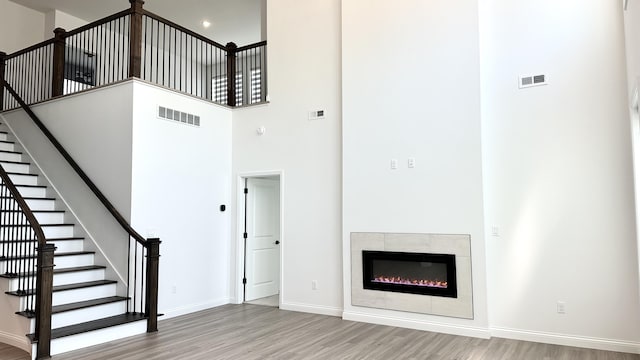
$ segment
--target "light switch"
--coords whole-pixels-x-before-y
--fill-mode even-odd
[[[412,158],[408,158],[408,168],[415,168],[415,158],[411,157]]]

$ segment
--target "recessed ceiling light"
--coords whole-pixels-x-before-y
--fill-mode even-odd
[[[209,28],[211,26],[211,22],[207,21],[208,20],[204,20],[203,22],[202,20],[202,26],[205,28]]]

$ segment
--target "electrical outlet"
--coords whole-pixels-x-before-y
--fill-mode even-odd
[[[492,226],[491,231],[491,235],[495,237],[498,237],[499,235],[499,227],[495,226]]]
[[[408,168],[415,168],[415,158],[411,157],[412,158],[408,158],[408,163],[407,161]]]
[[[171,290],[172,294],[176,294],[177,292],[177,286],[175,285],[174,284],[171,288]]]
[[[317,280],[312,280],[311,285],[312,290],[317,290],[318,288],[318,284]]]
[[[566,303],[561,301],[558,301],[557,304],[557,313],[560,314],[566,314]]]
[[[390,168],[393,170],[397,169],[398,165],[398,163],[397,159],[391,159],[390,164]]]

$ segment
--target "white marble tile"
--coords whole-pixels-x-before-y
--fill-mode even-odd
[[[429,251],[430,245],[430,238],[429,234],[409,234],[389,233],[385,234],[384,249],[385,251],[406,252],[413,252],[424,253]]]
[[[456,317],[460,318],[473,319],[473,304],[471,296],[458,296],[458,298],[433,297],[432,302],[432,314],[437,315]]]
[[[463,256],[470,257],[470,235],[458,235],[436,234],[430,234],[430,245],[429,252],[435,253],[452,254],[459,256]]]

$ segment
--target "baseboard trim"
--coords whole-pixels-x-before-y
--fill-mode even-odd
[[[506,328],[500,328],[492,327],[490,330],[493,337],[542,343],[576,347],[618,352],[630,353],[635,354],[640,354],[640,342],[631,342],[618,340],[586,337],[562,334],[530,331]]]
[[[400,327],[418,330],[442,333],[461,336],[465,336],[485,339],[489,339],[491,335],[488,328],[446,324],[411,320],[403,318],[388,316],[384,316],[368,314],[350,311],[345,311],[342,315],[343,319],[346,320],[376,324],[381,325]]]
[[[232,303],[230,298],[222,298],[197,304],[193,304],[177,308],[162,311],[159,311],[165,315],[159,318],[159,321],[172,318],[179,316],[188,314],[224,305]]]
[[[29,354],[31,354],[32,346],[30,342],[26,336],[17,336],[13,334],[2,331],[0,331],[0,342],[4,343],[11,346],[18,348],[25,351]]]
[[[341,308],[332,307],[316,305],[297,303],[285,302],[280,303],[280,309],[284,310],[300,312],[311,313],[323,315],[334,316],[340,317],[342,315],[343,309]]]

